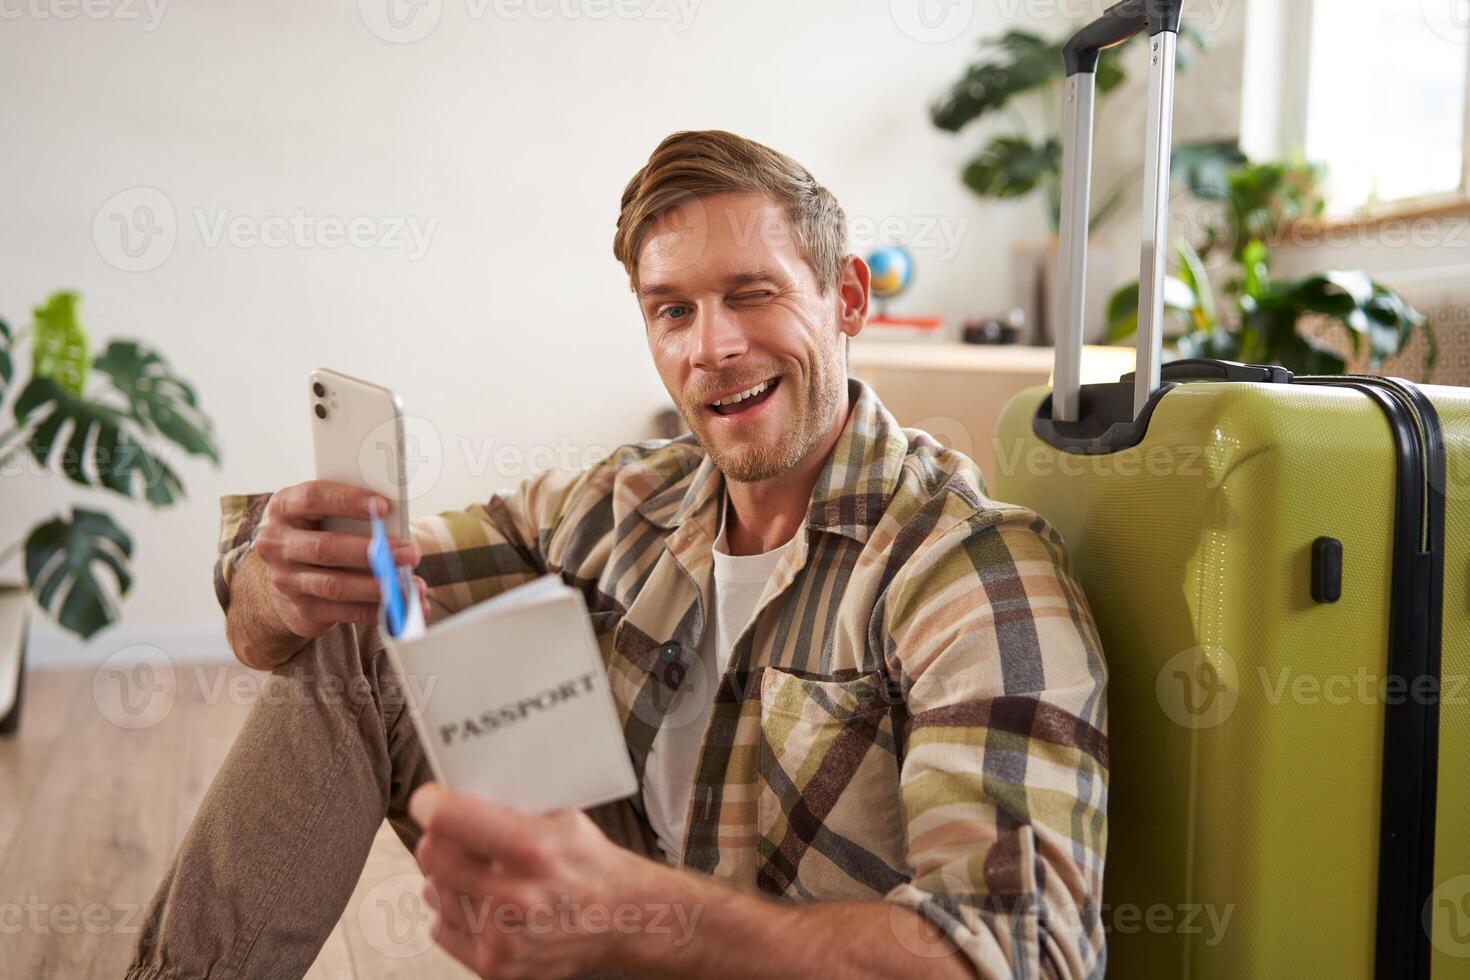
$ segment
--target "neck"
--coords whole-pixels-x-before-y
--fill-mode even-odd
[[[825,437],[792,468],[768,480],[752,483],[724,481],[731,508],[726,520],[726,540],[731,554],[738,556],[760,554],[774,549],[791,540],[804,520],[817,479],[843,431],[851,408],[847,386],[844,382],[838,409]]]

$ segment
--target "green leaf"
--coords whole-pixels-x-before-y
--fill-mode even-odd
[[[1183,144],[1175,148],[1172,155],[1171,172],[1173,177],[1184,182],[1192,194],[1206,200],[1228,200],[1230,193],[1230,174],[1248,160],[1234,139]]]
[[[193,387],[174,373],[162,356],[134,341],[113,340],[94,364],[95,369],[106,376],[125,400],[128,414],[144,429],[158,434],[192,455],[203,455],[218,464],[219,451],[210,420],[200,409]]]
[[[111,572],[117,596],[125,595],[132,585],[128,565],[132,552],[132,540],[106,513],[74,507],[70,521],[59,516],[36,527],[24,541],[24,561],[29,588],[38,603],[63,627],[87,639],[117,618],[116,600],[98,573],[104,568]]]
[[[1375,370],[1387,359],[1398,353],[1408,342],[1414,330],[1424,325],[1424,317],[1394,292],[1375,282],[1366,273],[1359,271],[1330,271],[1303,279],[1283,287],[1283,293],[1300,313],[1318,313],[1343,324],[1349,331],[1355,354],[1367,343],[1369,369]]]
[[[33,457],[41,466],[50,466],[57,446],[65,445],[59,464],[64,475],[77,484],[102,487],[128,497],[141,496],[157,506],[169,505],[182,497],[183,487],[175,472],[160,458],[124,430],[129,417],[107,405],[77,398],[49,377],[33,377],[23,390],[14,405],[14,417],[21,426],[34,426],[28,443]]]
[[[1196,28],[1185,22],[1180,22],[1178,35],[1179,41],[1176,47],[1176,69],[1181,70],[1188,70],[1198,56],[1208,52],[1212,45],[1211,40]]]
[[[1217,316],[1213,289],[1206,269],[1200,256],[1187,241],[1181,240],[1175,248],[1179,259],[1179,277],[1192,292],[1195,299],[1195,305],[1190,311],[1193,328],[1197,330],[1210,331],[1217,325]]]
[[[956,132],[975,119],[1000,109],[1016,96],[1041,86],[1062,74],[1063,66],[1060,43],[1047,41],[1031,32],[1012,30],[997,39],[987,39],[980,42],[980,56],[966,68],[961,77],[948,92],[930,107],[930,115],[935,126],[945,131]]]
[[[1135,281],[1118,289],[1109,300],[1106,317],[1107,326],[1106,339],[1108,343],[1119,343],[1135,335],[1138,329],[1139,282]],[[1171,312],[1189,315],[1199,306],[1199,299],[1192,288],[1180,279],[1166,276],[1164,281],[1163,298],[1166,315]]]
[[[1061,146],[1054,138],[1036,146],[1024,138],[1013,136],[999,136],[965,167],[963,178],[966,185],[982,196],[1001,198],[1015,198],[1031,192],[1042,180],[1059,174],[1061,162]]]
[[[14,368],[11,350],[13,335],[11,329],[5,320],[0,319],[0,403],[4,400],[10,383],[13,378]]]
[[[77,317],[78,296],[75,292],[61,291],[53,294],[45,305],[34,309],[33,362],[33,376],[51,379],[74,395],[82,394],[90,357],[88,338]]]
[[[1268,254],[1265,245],[1258,239],[1250,239],[1241,250],[1240,261],[1244,271],[1243,284],[1244,295],[1255,298],[1262,296],[1269,285],[1269,277],[1267,264]]]

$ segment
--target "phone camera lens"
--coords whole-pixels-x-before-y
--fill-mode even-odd
[[[325,386],[320,382],[313,382],[313,393],[319,398],[324,397],[326,393]]]
[[[327,416],[327,408],[322,404],[318,403],[315,407],[315,413],[319,419],[325,419]]]

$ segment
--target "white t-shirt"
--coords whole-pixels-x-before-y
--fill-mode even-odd
[[[650,748],[645,766],[643,790],[648,819],[667,860],[675,863],[681,853],[687,829],[685,825],[697,767],[700,745],[711,711],[715,694],[730,658],[734,642],[753,616],[767,581],[794,538],[773,550],[754,556],[736,556],[728,553],[724,506],[722,506],[720,529],[713,548],[714,608],[707,612],[707,624],[698,655]],[[709,627],[712,611],[713,629]]]

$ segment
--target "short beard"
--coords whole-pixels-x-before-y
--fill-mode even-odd
[[[778,439],[775,443],[740,447],[729,452],[709,438],[701,404],[683,411],[686,424],[727,481],[743,483],[755,483],[773,479],[792,469],[827,436],[841,399],[845,372],[841,354],[815,359],[810,383],[797,404],[797,430]],[[783,385],[791,381],[791,375],[782,377]]]

